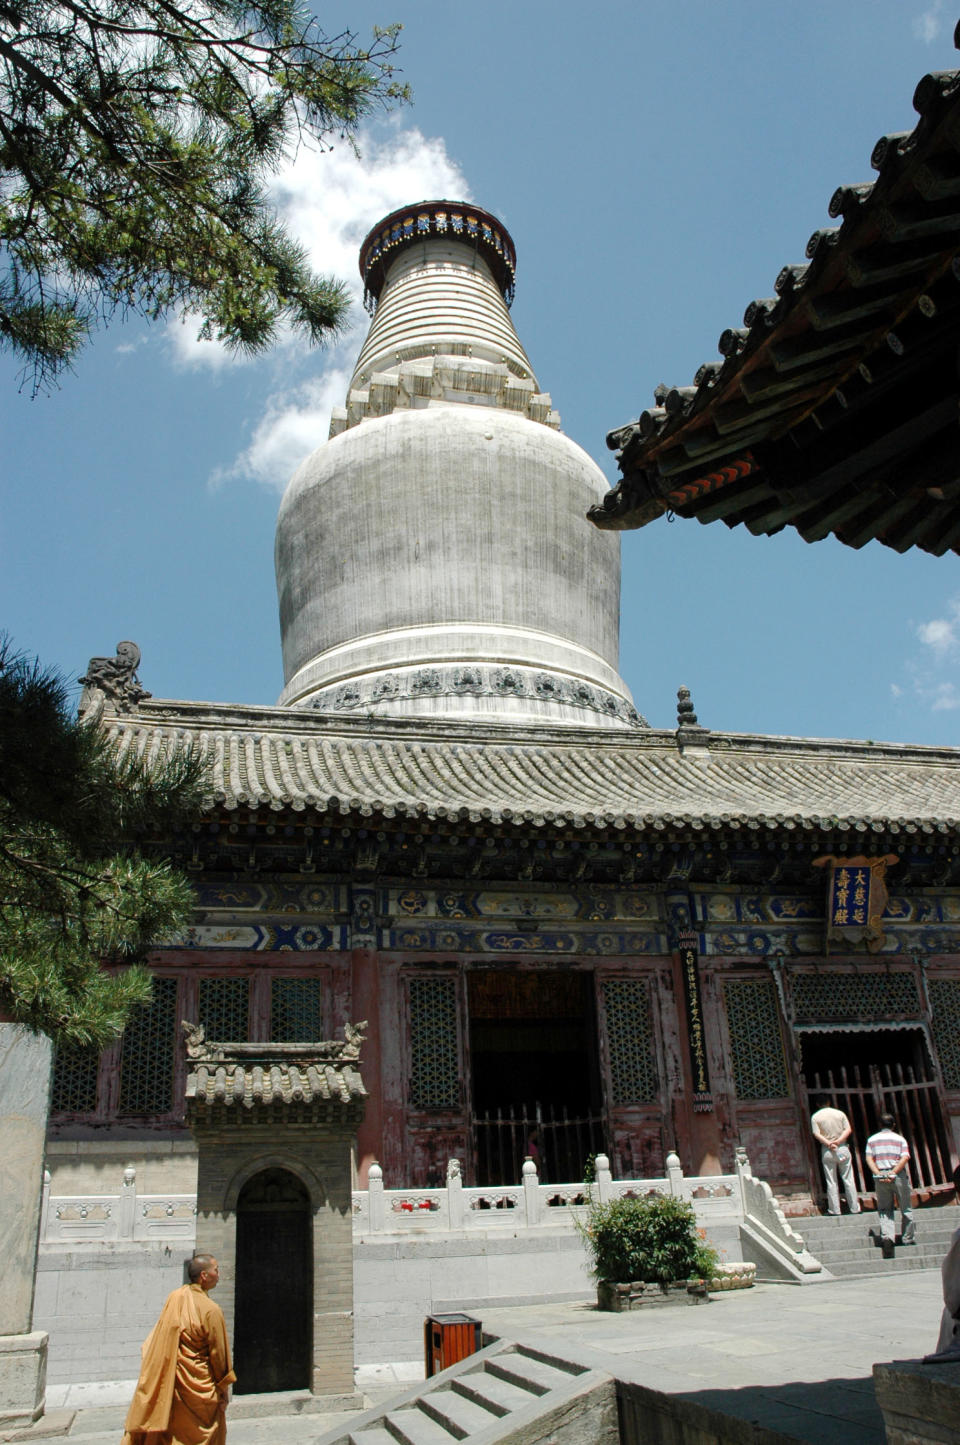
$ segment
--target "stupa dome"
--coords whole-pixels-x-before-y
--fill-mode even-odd
[[[285,677],[282,705],[391,716],[457,716],[491,721],[637,725],[639,721],[617,669],[619,609],[619,538],[587,524],[586,510],[607,492],[606,478],[584,451],[561,433],[549,396],[541,392],[507,309],[514,275],[513,243],[499,221],[473,206],[431,201],[398,212],[373,229],[361,252],[361,268],[374,317],[343,407],[334,412],[330,438],[297,470],[282,501],[277,531],[276,558]]]

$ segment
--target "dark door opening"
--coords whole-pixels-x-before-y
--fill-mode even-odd
[[[238,1379],[236,1393],[257,1393],[310,1388],[311,1377],[313,1294],[312,1245],[312,1219],[309,1196],[302,1182],[289,1171],[273,1167],[256,1175],[241,1191],[237,1207],[235,1367]]]
[[[873,1193],[873,1182],[864,1160],[865,1140],[880,1127],[879,1115],[887,1110],[896,1117],[898,1131],[906,1138],[911,1152],[910,1174],[914,1191],[936,1190],[951,1185],[951,1149],[938,1088],[924,1034],[921,1028],[863,1030],[801,1031],[802,1068],[812,1112],[830,1100],[846,1113],[854,1129],[850,1142],[858,1190]]]
[[[582,1180],[588,1155],[603,1150],[600,1076],[597,1053],[597,1032],[592,975],[571,970],[496,970],[476,971],[468,975],[468,991],[473,1123],[479,1184],[518,1184],[523,1160],[528,1153],[535,1157],[542,1182],[575,1182]]]

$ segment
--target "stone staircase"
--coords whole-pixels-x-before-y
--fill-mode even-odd
[[[367,1412],[321,1436],[314,1445],[451,1445],[459,1440],[471,1445],[545,1444],[556,1445],[615,1445],[618,1440],[616,1381],[604,1371],[592,1370],[533,1347],[500,1340],[385,1405]]]
[[[879,1218],[875,1212],[864,1211],[854,1216],[814,1216],[789,1221],[805,1241],[807,1249],[835,1276],[844,1277],[898,1273],[913,1270],[939,1268],[948,1248],[953,1231],[960,1225],[960,1205],[919,1209],[915,1213],[917,1243],[912,1246],[897,1246],[894,1259],[886,1261],[869,1231],[879,1231]]]

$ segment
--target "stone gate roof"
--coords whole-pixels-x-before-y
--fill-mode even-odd
[[[375,818],[450,819],[479,824],[598,826],[626,830],[677,826],[719,830],[729,825],[760,829],[852,827],[863,831],[952,832],[960,825],[960,749],[708,732],[698,727],[616,734],[594,729],[479,727],[474,724],[339,718],[284,709],[145,701],[133,712],[103,718],[121,750],[151,755],[170,746],[195,745],[210,762],[211,808],[330,813]]]
[[[187,1035],[188,1070],[185,1095],[188,1117],[194,1122],[212,1118],[282,1112],[285,1118],[310,1120],[337,1119],[348,1122],[361,1118],[367,1093],[359,1069],[359,1051],[364,1025],[353,1031],[356,1043],[331,1041],[285,1044],[204,1041],[202,1028],[184,1024]]]

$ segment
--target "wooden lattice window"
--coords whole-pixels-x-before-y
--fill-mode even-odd
[[[914,975],[904,969],[896,972],[863,974],[844,972],[794,973],[791,982],[795,1011],[798,1018],[814,1021],[876,1020],[893,1017],[918,1017],[920,1010],[920,1000]]]
[[[210,1040],[244,1042],[248,1040],[249,1030],[249,979],[242,977],[217,978],[200,978],[198,988],[198,1022],[204,1026],[206,1038]]]
[[[607,980],[603,986],[604,1006],[611,1087],[611,1101],[614,1105],[655,1101],[658,1085],[648,988],[644,980]]]
[[[152,1002],[147,1007],[135,1010],[123,1033],[121,1047],[119,1114],[145,1115],[166,1114],[173,1110],[176,1027],[177,979],[172,977],[154,977]]]
[[[99,1065],[99,1055],[97,1050],[63,1046],[56,1049],[51,1098],[51,1113],[96,1113],[97,1089]]]
[[[314,1042],[324,1038],[324,986],[321,978],[288,978],[271,979],[271,1016],[270,1037],[272,1042]]]
[[[932,1010],[932,1031],[945,1087],[952,1090],[960,1090],[960,980],[948,979],[934,979],[929,981],[929,991]]]
[[[735,1092],[738,1099],[751,1100],[782,1098],[789,1094],[789,1083],[775,987],[771,978],[737,980],[729,979],[722,984],[731,1046]]]
[[[418,1109],[446,1109],[458,1107],[460,1100],[456,981],[452,978],[417,978],[409,980],[410,1057],[410,1104]]]

